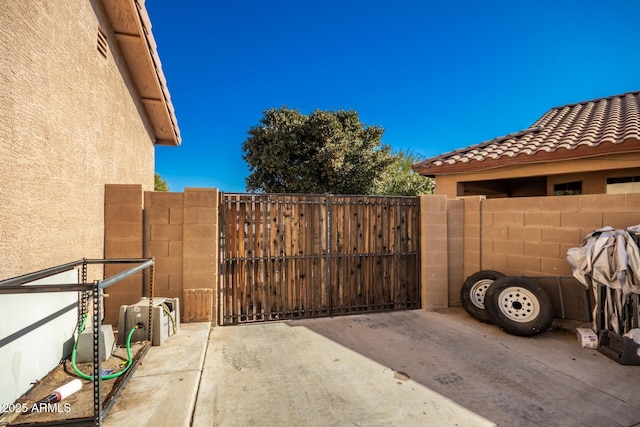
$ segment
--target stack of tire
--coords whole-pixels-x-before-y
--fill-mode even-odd
[[[482,270],[468,277],[461,288],[461,302],[463,307],[471,316],[480,321],[495,324],[506,332],[519,336],[532,336],[549,329],[553,320],[553,308],[550,298],[538,282],[525,277],[507,276],[499,272],[491,270]]]

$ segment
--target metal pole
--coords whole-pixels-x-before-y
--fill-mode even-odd
[[[101,369],[101,363],[99,351],[99,342],[101,329],[100,296],[100,286],[99,281],[95,281],[93,289],[93,374],[93,385],[94,391],[93,395],[94,401],[94,425],[100,426],[102,421],[102,404]]]
[[[563,290],[561,282],[561,277],[557,277],[557,279],[559,294],[561,309],[562,315],[562,319],[566,318],[565,312],[565,308],[563,294]]]
[[[150,267],[150,273],[149,292],[150,296],[149,297],[149,306],[148,339],[151,344],[152,340],[153,334],[152,336],[153,322],[153,310],[154,288],[154,264],[152,263]]]
[[[327,276],[325,281],[328,303],[328,315],[332,316],[333,309],[332,294],[333,283],[331,280],[331,265],[332,261],[331,254],[331,195],[327,193],[326,206],[326,229],[327,255],[326,259],[327,267],[326,265]]]
[[[119,273],[104,280],[99,284],[100,289],[104,289],[131,275],[132,275],[154,264],[154,259],[150,259],[146,260],[138,260],[143,263]]]
[[[80,291],[79,296],[80,294],[80,309],[78,310],[77,323],[77,330],[79,331],[81,325],[84,318],[84,316],[87,312],[87,305],[88,291]],[[87,266],[86,259],[83,259],[81,271],[81,283],[86,286],[87,280]]]
[[[71,270],[76,267],[83,264],[83,260],[76,261],[54,267],[49,268],[30,273],[24,275],[11,278],[0,281],[0,287],[21,285],[30,282],[53,275],[59,273]]]

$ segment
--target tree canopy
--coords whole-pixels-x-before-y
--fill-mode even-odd
[[[258,124],[249,130],[249,136],[243,143],[243,158],[249,166],[250,174],[246,179],[246,190],[279,193],[298,193],[371,194],[383,173],[395,161],[390,154],[390,147],[382,144],[381,139],[384,129],[377,126],[368,126],[361,123],[357,112],[340,110],[336,111],[317,110],[307,115],[286,107],[267,109]]]
[[[373,194],[378,195],[389,195],[416,196],[424,194],[433,194],[435,189],[435,180],[418,174],[412,169],[412,165],[424,159],[412,151],[400,151],[392,153],[393,163],[389,165],[376,184]]]
[[[169,186],[167,182],[157,173],[155,173],[154,176],[154,190],[157,191],[169,191]]]

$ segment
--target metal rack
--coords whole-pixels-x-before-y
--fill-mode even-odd
[[[640,303],[640,296],[637,294],[632,294],[623,300],[618,291],[600,283],[594,284],[596,295],[596,313],[595,320],[596,332],[599,338],[598,351],[618,363],[624,365],[640,365],[640,344],[625,335],[628,332],[639,327]],[[608,300],[614,301],[619,298],[621,311],[617,317],[618,327],[616,330],[611,323],[611,319],[606,313],[606,307],[608,304]]]
[[[92,425],[100,426],[120,393],[134,372],[138,363],[150,347],[152,337],[154,282],[154,259],[85,259],[80,260],[0,281],[0,294],[68,292],[79,291],[80,295],[77,304],[72,304],[55,314],[61,315],[78,307],[78,329],[87,310],[89,298],[93,301],[92,307],[93,325],[93,416],[38,424],[43,426],[64,425],[88,426]],[[101,313],[101,291],[130,276],[149,267],[149,315],[148,340],[139,352],[128,371],[120,377],[107,397],[106,406],[103,401],[101,369],[101,362],[99,353],[102,322]],[[105,279],[87,283],[87,266],[98,264],[102,265],[113,264],[137,264],[132,267]],[[28,284],[33,281],[71,270],[81,267],[81,283],[59,284]],[[30,331],[29,327],[1,340],[9,342]]]

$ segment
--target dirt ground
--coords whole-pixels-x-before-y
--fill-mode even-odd
[[[20,399],[16,402],[14,414],[5,413],[0,419],[0,425],[4,422],[9,422],[11,426],[15,426],[45,422],[64,422],[72,419],[94,417],[93,398],[93,382],[82,379],[83,386],[80,390],[58,403],[46,405],[40,405],[36,403],[49,396],[56,389],[79,377],[75,372],[69,359],[55,368]],[[123,369],[127,362],[127,355],[126,348],[117,347],[111,357],[100,364],[103,371],[114,370],[110,373],[116,373]],[[110,403],[109,394],[119,382],[117,378],[109,380],[102,380],[103,407]],[[87,375],[91,375],[93,371],[93,362],[85,362],[76,364],[79,370]],[[143,343],[132,343],[131,350],[133,359],[148,346]]]

